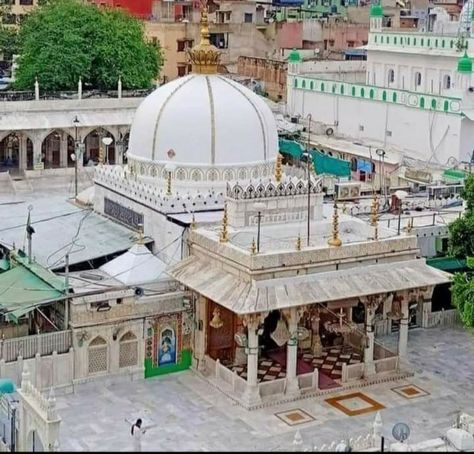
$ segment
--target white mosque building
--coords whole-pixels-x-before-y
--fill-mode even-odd
[[[293,52],[290,56],[287,87],[288,113],[292,116],[306,117],[311,113],[313,121],[322,123],[324,130],[337,137],[379,147],[399,154],[400,158],[409,157],[443,165],[451,165],[470,160],[474,147],[474,84],[471,59],[474,55],[474,30],[471,24],[473,17],[473,4],[472,0],[465,5],[459,22],[452,22],[443,7],[432,10],[434,21],[431,31],[414,30],[398,31],[382,27],[383,11],[381,5],[372,5],[370,15],[370,30],[367,48],[367,63],[364,83],[351,83],[347,81],[358,79],[344,74],[327,76],[305,73],[298,52]]]
[[[201,43],[190,51],[194,72],[186,77],[175,80],[157,89],[143,101],[136,111],[131,128],[126,167],[98,166],[95,179],[94,204],[96,210],[134,229],[139,229],[142,223],[146,237],[152,237],[157,248],[172,243],[192,220],[212,220],[212,211],[222,210],[227,181],[258,181],[273,176],[278,146],[278,133],[273,113],[264,100],[242,85],[218,74],[219,51],[210,44],[206,13],[203,13]]]

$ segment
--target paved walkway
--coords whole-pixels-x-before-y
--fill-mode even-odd
[[[295,431],[299,428],[306,447],[340,440],[345,437],[366,434],[370,429],[376,412],[350,416],[324,400],[330,398],[357,392],[385,407],[381,412],[386,437],[392,442],[391,431],[394,424],[402,421],[407,423],[411,430],[410,442],[416,442],[444,435],[446,430],[454,421],[456,412],[460,410],[474,413],[474,335],[461,329],[436,329],[409,332],[409,358],[418,371],[413,378],[336,393],[330,396],[311,398],[250,412],[238,406],[190,371],[150,379],[110,386],[98,385],[80,389],[75,395],[57,396],[58,410],[63,421],[61,428],[61,450],[82,451],[125,451],[133,449],[129,425],[123,420],[139,417],[155,425],[144,435],[143,450],[198,451],[247,451],[291,449]],[[309,422],[291,426],[275,414],[301,408],[307,415]],[[391,389],[413,384],[422,392],[416,397],[409,398]],[[348,411],[359,408],[357,402],[346,400]],[[382,339],[387,344],[396,342],[396,336]]]

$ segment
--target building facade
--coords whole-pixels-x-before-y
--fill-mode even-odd
[[[305,116],[310,114],[334,130],[334,134],[354,140],[371,141],[388,150],[392,148],[403,152],[408,156],[441,164],[469,161],[474,130],[471,111],[473,101],[472,86],[472,66],[470,54],[470,32],[459,38],[454,34],[441,32],[444,22],[443,17],[435,25],[435,30],[429,33],[392,31],[382,27],[383,11],[374,7],[371,14],[371,31],[369,37],[365,83],[350,83],[340,78],[327,78],[301,73],[299,63],[289,67],[287,106],[292,114]],[[416,125],[418,133],[414,135],[406,133],[412,125]],[[455,23],[456,27],[462,27],[463,23]]]

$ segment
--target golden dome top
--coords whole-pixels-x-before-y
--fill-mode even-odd
[[[201,39],[199,44],[195,46],[188,52],[192,65],[192,72],[202,74],[216,74],[220,58],[220,53],[216,47],[210,43],[210,38],[208,18],[208,8],[206,4],[202,9],[200,22],[201,28]]]

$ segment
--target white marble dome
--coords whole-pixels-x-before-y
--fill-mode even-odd
[[[137,167],[142,169],[151,164],[165,165],[168,161],[185,168],[229,168],[241,166],[256,165],[275,160],[278,150],[277,126],[272,112],[263,99],[244,86],[221,75],[192,74],[168,83],[158,88],[141,103],[136,112],[131,128],[128,152],[129,161],[135,162]]]

